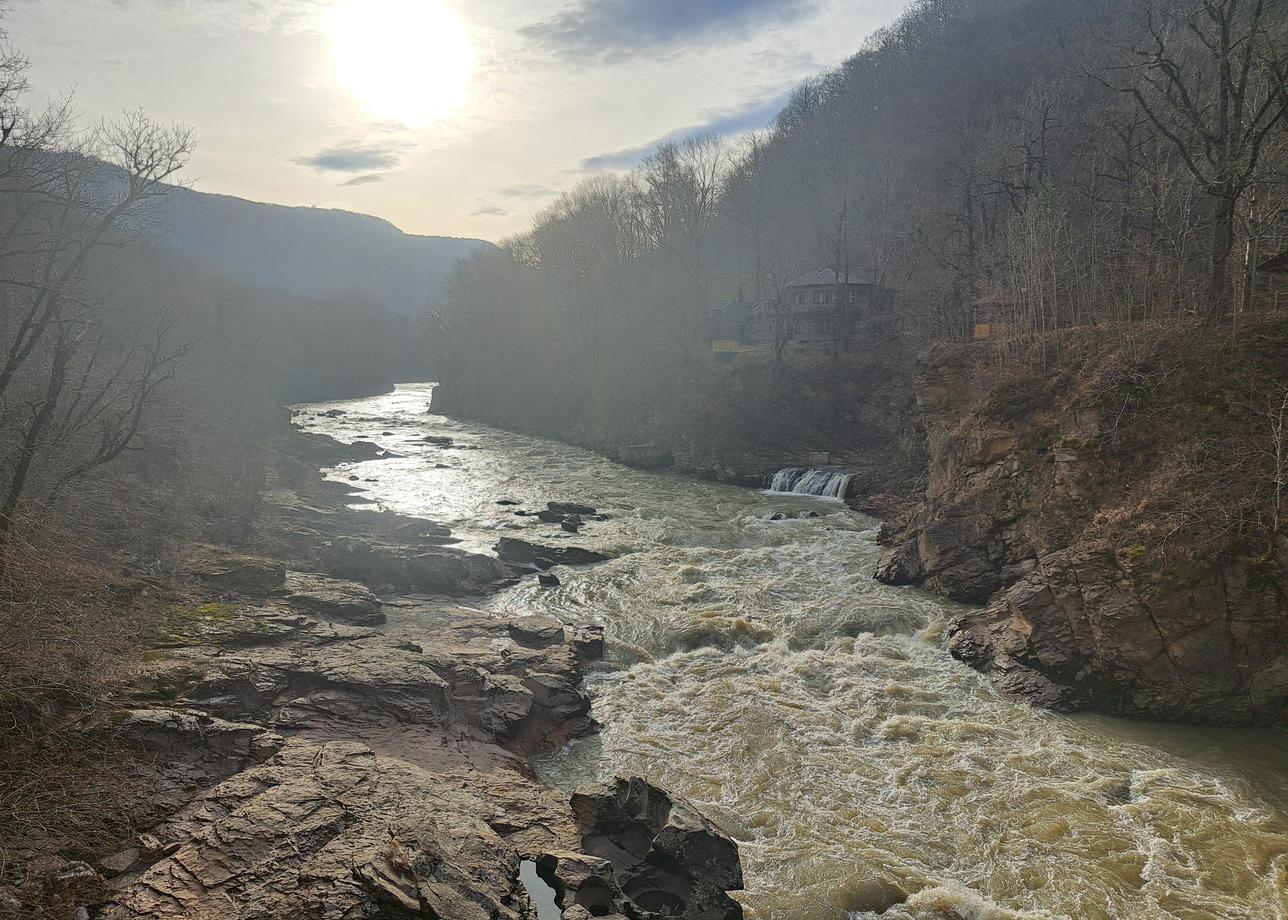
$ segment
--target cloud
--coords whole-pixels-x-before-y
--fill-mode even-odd
[[[769,97],[733,109],[715,110],[705,113],[706,121],[677,130],[640,146],[624,148],[584,159],[579,163],[581,171],[592,172],[628,169],[640,163],[661,144],[670,142],[678,143],[690,138],[706,135],[732,136],[767,126],[786,105],[789,93]]]
[[[576,0],[556,15],[521,28],[520,34],[552,53],[566,58],[618,61],[637,55],[682,46],[718,31],[722,40],[740,37],[758,26],[794,21],[813,13],[818,7],[818,0]]]
[[[283,32],[288,33],[315,30],[327,6],[322,0],[90,0],[101,6],[116,10],[138,10],[150,16],[171,16],[189,26],[196,24],[221,31]]]
[[[480,217],[502,217],[507,216],[511,213],[511,209],[500,205],[484,205],[477,208],[471,212],[471,216]]]
[[[343,145],[324,150],[310,156],[296,158],[294,162],[299,165],[310,167],[319,171],[349,173],[367,173],[394,168],[399,165],[399,156],[397,150],[386,147]]]
[[[366,185],[385,181],[386,176],[378,173],[373,173],[356,176],[340,183],[341,187]]]
[[[557,193],[556,189],[546,186],[535,184],[524,184],[505,187],[501,189],[496,193],[498,197],[513,199],[532,199],[550,197]]]

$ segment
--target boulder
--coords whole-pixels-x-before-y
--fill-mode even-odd
[[[580,788],[571,796],[571,806],[581,834],[583,852],[611,863],[613,880],[625,898],[625,913],[634,918],[683,917],[687,920],[741,920],[742,908],[726,892],[743,888],[742,871],[736,844],[686,800],[669,794],[641,778],[635,777]]]
[[[547,502],[547,509],[552,512],[562,515],[567,515],[588,516],[596,514],[597,510],[593,507],[581,504],[562,502]]]
[[[570,851],[555,850],[542,855],[536,862],[537,874],[555,890],[556,901],[564,910],[564,917],[577,916],[584,912],[585,916],[612,916],[624,907],[624,897],[615,880],[612,865],[608,860]]]
[[[222,547],[207,545],[196,545],[188,554],[184,564],[185,571],[199,579],[222,590],[255,595],[266,595],[279,588],[285,583],[286,565],[276,561],[238,553]]]
[[[369,589],[358,583],[315,574],[289,572],[286,578],[284,587],[286,603],[293,608],[311,613],[324,618],[362,626],[379,625],[386,621],[379,598]]]
[[[334,540],[320,550],[319,556],[324,568],[334,575],[368,584],[388,586],[397,590],[447,594],[471,594],[510,578],[510,572],[494,558],[447,548],[435,548],[359,538]]]
[[[499,558],[505,562],[531,568],[548,569],[556,565],[583,565],[606,561],[611,558],[609,555],[580,547],[555,547],[536,544],[515,538],[501,538],[494,548]]]

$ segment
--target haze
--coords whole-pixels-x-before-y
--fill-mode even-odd
[[[662,138],[705,132],[733,135],[769,124],[795,83],[843,60],[903,6],[898,0],[833,0],[658,2],[651,0],[581,0],[565,4],[517,0],[342,0],[59,0],[16,0],[4,22],[12,40],[32,61],[32,86],[47,97],[74,90],[78,108],[91,119],[143,104],[154,118],[191,123],[200,142],[186,177],[197,189],[283,204],[337,207],[387,218],[408,232],[497,239],[525,228],[535,212],[588,173],[629,168]]]

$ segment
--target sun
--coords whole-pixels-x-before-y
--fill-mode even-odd
[[[423,125],[451,114],[467,102],[475,57],[466,26],[451,8],[438,0],[340,0],[330,11],[327,30],[332,48],[335,76],[340,84],[365,104],[373,115],[392,118],[410,126]]]

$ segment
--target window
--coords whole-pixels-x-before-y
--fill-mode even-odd
[[[816,290],[813,295],[813,302],[816,304],[826,303],[825,298],[826,295],[824,291]]]
[[[854,288],[850,288],[848,295],[848,302],[852,304],[858,303],[859,297],[859,291]]]

